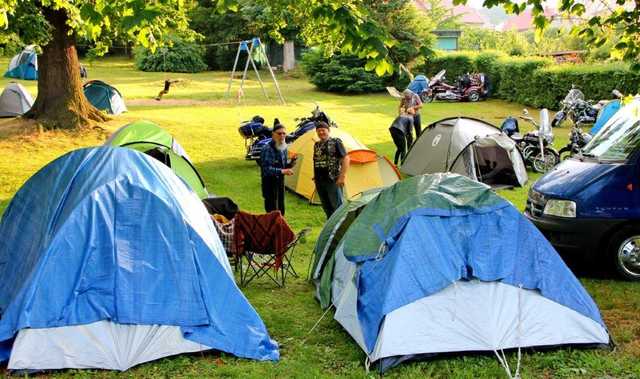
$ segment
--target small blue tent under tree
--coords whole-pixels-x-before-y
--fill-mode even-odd
[[[124,370],[144,362],[186,352],[220,350],[241,357],[260,360],[279,360],[278,344],[271,340],[263,322],[236,285],[224,249],[204,206],[194,192],[166,166],[151,157],[131,149],[103,147],[77,150],[56,159],[30,178],[14,196],[0,223],[0,362],[7,361],[9,370],[31,370],[77,368],[94,368]]]
[[[9,64],[8,71],[5,72],[4,77],[28,80],[38,80],[38,72],[37,53],[34,45],[29,45],[21,52],[12,58]]]

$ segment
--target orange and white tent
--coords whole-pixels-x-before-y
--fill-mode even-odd
[[[390,186],[400,180],[400,174],[396,167],[385,157],[379,155],[357,140],[343,129],[331,128],[331,137],[339,138],[343,143],[351,162],[345,181],[344,194],[346,198],[350,198],[364,191],[375,188]],[[315,189],[313,163],[314,143],[319,140],[315,132],[311,131],[301,136],[288,147],[289,154],[296,154],[298,158],[293,170],[295,175],[285,177],[285,186],[291,190],[308,199],[315,204],[321,203]]]

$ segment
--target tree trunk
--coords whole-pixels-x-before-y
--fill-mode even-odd
[[[285,41],[283,48],[283,72],[287,72],[295,68],[295,49],[293,41]]]
[[[91,126],[96,122],[106,121],[108,118],[91,104],[84,95],[80,74],[80,67],[76,47],[76,34],[66,25],[67,17],[65,10],[54,10],[50,8],[44,8],[43,13],[52,27],[50,40],[47,45],[43,47],[43,54],[38,57],[38,94],[33,106],[30,111],[26,113],[25,117],[35,119],[48,129],[60,128],[65,129],[79,128]]]

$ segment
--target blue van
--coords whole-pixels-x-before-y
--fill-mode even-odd
[[[529,191],[525,214],[558,250],[580,254],[593,262],[607,262],[624,278],[630,280],[640,280],[640,99],[636,99],[619,110],[583,149],[582,153],[564,161],[539,179]]]

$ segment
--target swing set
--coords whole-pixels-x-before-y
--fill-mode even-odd
[[[275,85],[276,91],[281,103],[285,105],[286,103],[280,89],[279,85],[264,49],[260,47],[263,45],[259,38],[256,37],[250,40],[240,41],[239,44],[232,71],[225,96],[227,99],[230,95],[231,87],[236,74],[241,53],[245,51],[247,57],[242,75],[240,84],[238,100],[245,95],[244,94],[243,90],[249,66],[251,64],[266,100],[270,100],[254,60],[253,57],[254,50],[261,54],[267,66],[273,81]]]

